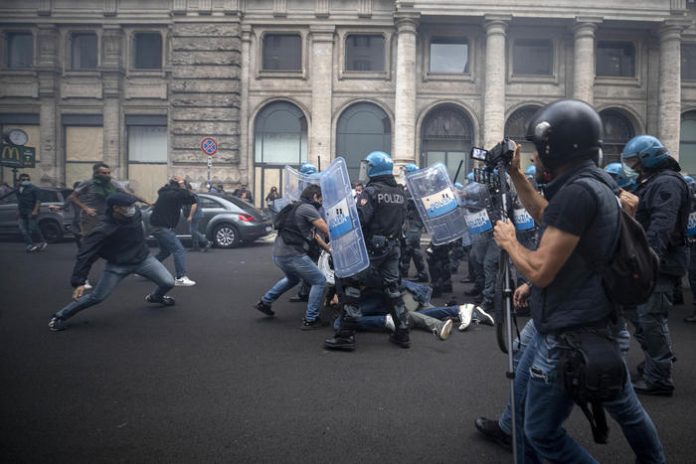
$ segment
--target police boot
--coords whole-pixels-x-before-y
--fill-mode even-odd
[[[355,349],[355,338],[353,332],[344,330],[338,330],[333,337],[325,339],[324,344],[325,349],[335,350],[352,351]]]
[[[390,335],[389,341],[403,348],[410,348],[410,340],[409,333],[408,329],[404,329],[398,328]]]

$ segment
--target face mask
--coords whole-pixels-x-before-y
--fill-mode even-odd
[[[107,175],[96,175],[95,178],[105,183],[107,183],[111,181],[111,176]]]
[[[19,183],[23,186],[27,186],[31,185],[31,181],[29,180],[23,180]]]
[[[127,208],[125,212],[121,213],[126,217],[133,217],[136,213],[136,208],[135,206],[131,206]]]

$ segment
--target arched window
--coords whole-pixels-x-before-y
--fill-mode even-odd
[[[337,126],[337,135],[336,156],[345,157],[350,177],[354,181],[358,179],[360,162],[370,152],[378,150],[391,154],[391,123],[387,114],[377,105],[370,103],[357,103],[346,109],[339,118]]]
[[[684,171],[692,175],[696,173],[696,111],[690,111],[683,114],[681,118],[680,140],[679,157],[679,163]]]
[[[460,161],[465,160],[462,172],[460,172],[458,180],[465,178],[467,172],[471,167],[471,161],[469,155],[473,142],[473,125],[471,120],[465,112],[453,105],[445,104],[434,108],[426,117],[422,126],[422,147],[420,164],[424,167],[440,162],[446,165],[452,179],[455,175]]]
[[[614,162],[620,161],[620,156],[626,143],[635,136],[635,130],[633,124],[629,119],[622,111],[614,109],[607,109],[600,112],[600,116],[603,124],[603,149],[604,157],[603,164],[605,165]]]
[[[254,149],[255,155],[254,178],[254,198],[257,206],[264,206],[263,201],[272,186],[276,186],[282,194],[282,170],[285,165],[298,166],[307,160],[307,121],[302,111],[296,106],[287,102],[275,102],[269,104],[260,111],[256,117],[254,129]]]
[[[531,164],[530,157],[535,151],[534,145],[530,142],[526,140],[527,130],[529,122],[539,109],[539,106],[531,105],[519,108],[512,113],[505,124],[505,135],[509,137],[522,146],[521,153],[523,170]]]
[[[255,158],[256,163],[284,165],[286,164],[295,165],[307,160],[307,121],[301,110],[291,103],[283,102],[276,102],[268,105],[257,115],[256,119],[254,136]]]

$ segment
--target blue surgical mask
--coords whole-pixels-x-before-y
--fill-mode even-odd
[[[31,185],[31,181],[29,180],[23,180],[19,183],[23,186],[27,186]]]
[[[129,217],[133,217],[136,213],[136,207],[134,206],[129,206],[123,214],[124,216]]]

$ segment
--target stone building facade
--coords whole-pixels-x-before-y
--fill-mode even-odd
[[[308,161],[325,166],[337,155],[344,156],[355,175],[360,158],[373,149],[389,151],[398,162],[445,163],[453,173],[463,158],[469,168],[468,152],[472,146],[490,147],[505,135],[521,140],[527,120],[539,106],[559,98],[580,98],[595,105],[604,121],[606,159],[612,159],[632,135],[649,132],[661,138],[688,171],[696,172],[696,0],[620,0],[609,5],[603,0],[541,2],[458,0],[7,0],[0,3],[0,127],[25,129],[40,158],[33,176],[45,184],[68,184],[88,176],[92,163],[103,160],[111,165],[117,177],[130,180],[135,188],[151,198],[170,174],[183,174],[196,183],[205,183],[209,171],[199,145],[202,138],[212,135],[220,145],[210,170],[214,183],[222,183],[229,189],[245,183],[253,187],[258,205],[273,184],[281,186],[281,167]]]

